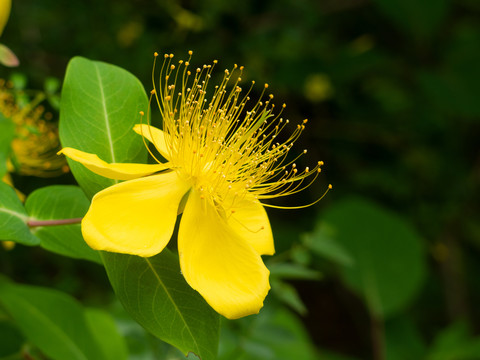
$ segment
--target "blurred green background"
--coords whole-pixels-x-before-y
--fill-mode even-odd
[[[133,72],[149,91],[154,51],[170,53],[185,59],[188,50],[194,50],[193,64],[199,66],[218,58],[221,69],[244,64],[246,81],[268,82],[278,104],[287,103],[284,115],[294,121],[309,119],[307,130],[297,144],[297,150],[309,149],[301,164],[310,167],[320,160],[326,162],[320,180],[301,195],[276,201],[275,205],[294,206],[310,203],[323,194],[329,182],[335,188],[319,203],[303,210],[269,210],[276,241],[277,255],[265,261],[272,270],[272,291],[261,315],[223,324],[220,352],[221,359],[480,359],[480,313],[477,307],[480,297],[480,5],[477,0],[278,0],[231,2],[219,0],[191,1],[163,0],[32,1],[13,1],[12,13],[1,39],[20,58],[20,66],[14,69],[0,68],[1,79],[25,77],[28,89],[43,89],[47,78],[62,79],[69,59],[77,55],[114,64]],[[54,255],[41,249],[18,246],[10,252],[0,251],[0,271],[19,282],[54,287],[72,294],[87,304],[118,307],[103,271],[99,266]],[[15,185],[26,194],[46,184],[75,183],[69,174],[51,180],[14,175]],[[132,359],[152,359],[145,342],[129,342]]]

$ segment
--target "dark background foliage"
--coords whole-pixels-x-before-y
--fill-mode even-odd
[[[29,88],[42,88],[47,77],[62,79],[69,59],[77,55],[114,64],[133,72],[149,90],[154,51],[170,53],[185,59],[188,50],[194,50],[193,64],[199,65],[219,58],[221,68],[231,68],[235,63],[246,66],[245,79],[268,82],[278,104],[286,102],[285,116],[293,120],[309,119],[308,127],[297,148],[310,150],[301,160],[303,166],[311,166],[321,159],[326,163],[321,179],[300,196],[278,200],[275,204],[291,206],[313,202],[331,182],[335,189],[315,206],[300,210],[274,210],[269,212],[274,228],[278,255],[322,273],[322,280],[291,280],[308,310],[298,314],[316,348],[362,359],[380,358],[385,343],[389,359],[480,359],[480,343],[474,335],[480,330],[477,304],[480,299],[480,221],[480,141],[480,3],[474,0],[319,0],[278,0],[231,2],[219,0],[193,1],[161,0],[33,1],[14,1],[11,17],[1,40],[19,56],[21,66],[17,69],[0,69],[1,78],[9,78],[15,72],[26,74]],[[342,275],[341,263],[309,249],[305,244],[305,232],[315,237],[325,216],[340,228],[349,226],[350,241],[362,242],[361,226],[356,230],[346,215],[336,218],[329,209],[353,197],[363,197],[358,212],[374,203],[380,213],[395,214],[419,235],[424,269],[421,284],[393,315],[377,314],[354,286]],[[1,253],[1,270],[19,281],[59,287],[90,303],[102,303],[112,296],[102,271],[93,265],[53,256],[39,249],[26,251],[20,248],[8,255]],[[46,180],[16,177],[17,184],[25,193],[45,184]],[[414,277],[408,255],[400,265],[402,277]],[[372,222],[373,234],[382,234],[382,223]],[[367,243],[359,243],[370,254],[378,251]],[[395,235],[387,231],[382,239],[387,245]],[[70,176],[49,182],[74,182]],[[464,348],[473,349],[470,353],[457,355]],[[396,287],[397,278],[384,280]],[[402,353],[397,344],[412,350]]]

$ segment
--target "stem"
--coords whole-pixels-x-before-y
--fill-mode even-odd
[[[80,223],[83,218],[73,218],[69,219],[49,220],[31,220],[27,221],[27,225],[30,227],[49,226],[55,226],[62,225],[75,224]]]
[[[371,336],[372,342],[373,360],[386,360],[385,347],[385,332],[383,319],[375,315],[371,310],[370,314],[371,322],[370,320],[371,326]]]

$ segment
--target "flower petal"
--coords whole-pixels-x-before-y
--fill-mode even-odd
[[[247,242],[237,235],[228,224],[225,218],[220,215],[213,204],[206,199],[202,199],[196,190],[192,190],[187,201],[180,225],[178,243],[181,270],[188,284],[200,293],[209,304],[219,313],[230,319],[235,319],[252,314],[258,313],[270,288],[268,279],[269,273],[257,251]]]
[[[82,222],[82,232],[86,242],[94,249],[142,256],[146,257],[155,255],[162,251],[170,239],[174,229],[179,204],[182,198],[189,189],[189,185],[179,178],[176,172],[168,172],[160,174],[124,182],[110,187],[96,194],[88,211]]]
[[[145,164],[123,163],[108,163],[100,159],[97,155],[66,147],[57,153],[59,154],[63,154],[73,160],[81,163],[91,171],[97,174],[107,178],[119,180],[128,180],[137,178],[152,174],[159,171],[164,170],[169,168],[169,164]]]
[[[143,124],[136,124],[133,129],[136,132],[141,135],[152,143],[155,147],[165,159],[169,160],[169,154],[170,152],[167,146],[166,140],[166,136],[165,132],[155,127],[149,125]]]
[[[239,236],[246,241],[256,250],[259,255],[273,255],[275,252],[273,235],[267,214],[260,202],[252,197],[248,197],[241,200],[236,200],[233,205],[227,209],[228,224],[237,234]]]

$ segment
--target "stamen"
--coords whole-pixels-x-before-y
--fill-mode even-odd
[[[322,162],[318,162],[314,168],[307,167],[302,171],[297,168],[296,161],[307,153],[306,149],[292,158],[289,154],[293,145],[304,130],[308,119],[304,120],[294,128],[290,135],[282,136],[289,126],[290,120],[280,117],[287,104],[282,104],[278,115],[274,114],[274,94],[265,94],[270,85],[265,83],[255,104],[250,103],[255,82],[253,80],[248,89],[242,89],[241,84],[244,67],[234,64],[233,68],[224,70],[222,80],[214,86],[209,85],[217,60],[199,67],[193,73],[188,69],[193,51],[188,51],[189,57],[186,61],[182,59],[177,62],[178,66],[172,63],[173,54],[165,55],[158,79],[164,79],[157,88],[155,81],[156,53],[152,75],[153,88],[150,99],[154,95],[161,112],[166,145],[169,150],[169,160],[176,171],[198,188],[203,187],[202,196],[207,196],[220,204],[234,193],[236,200],[249,196],[260,199],[266,199],[293,194],[303,190],[315,181],[321,170]],[[277,142],[279,138],[287,138],[282,142]]]

